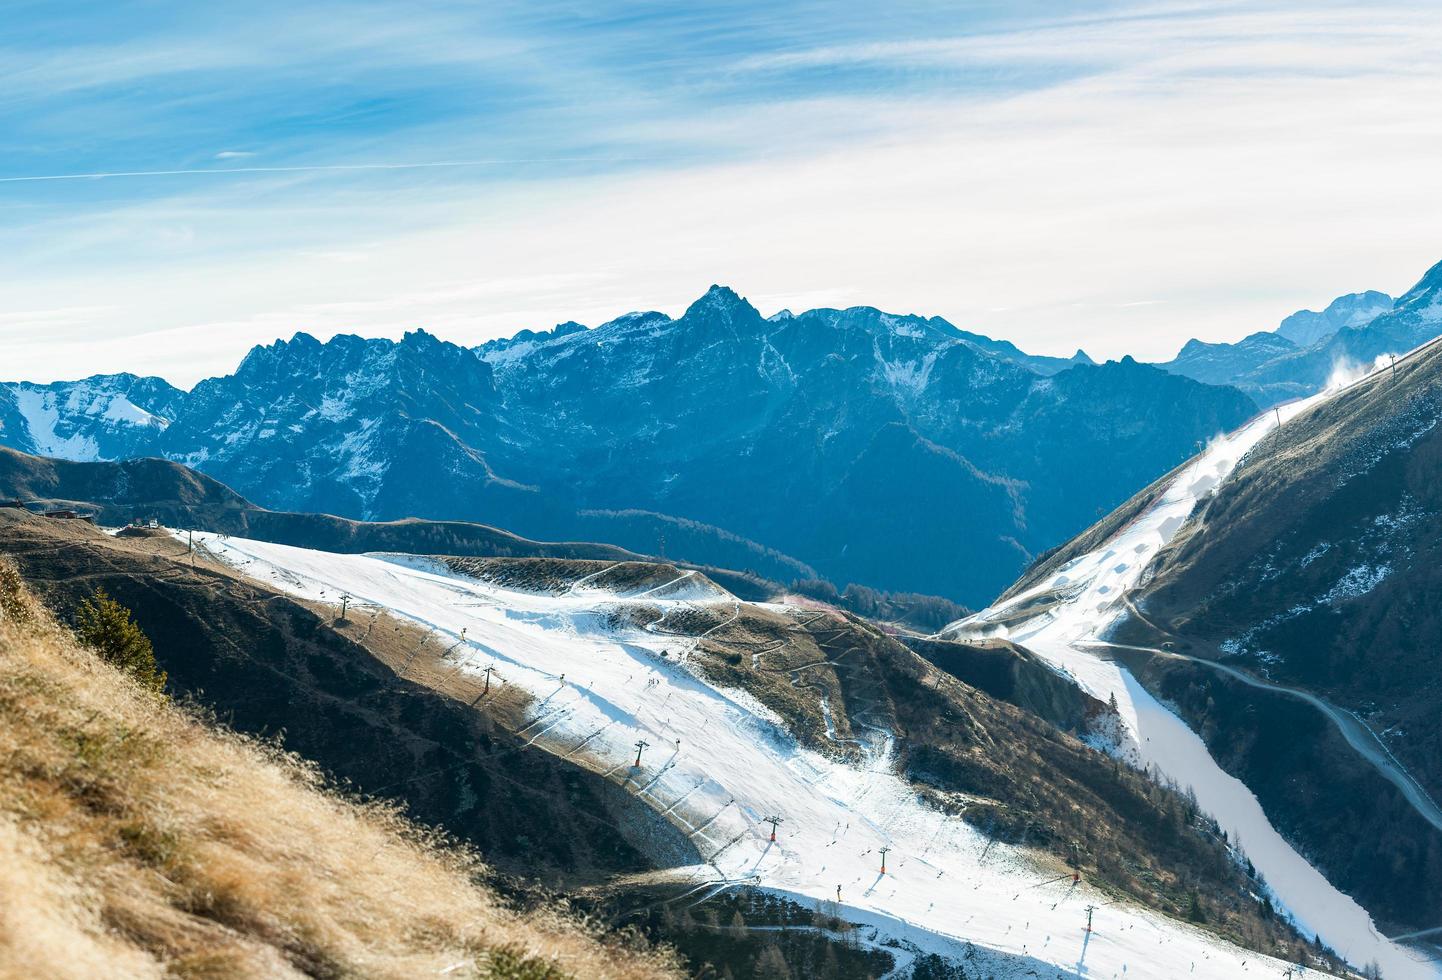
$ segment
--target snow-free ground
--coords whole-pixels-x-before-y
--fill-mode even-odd
[[[756,884],[806,903],[840,900],[839,915],[875,930],[877,942],[898,944],[898,976],[920,950],[968,961],[981,976],[1141,978],[1284,976],[1288,965],[1232,946],[1210,934],[1140,908],[1120,904],[1012,846],[993,843],[970,825],[925,806],[892,770],[885,737],[876,739],[865,763],[850,766],[799,747],[772,713],[743,691],[717,689],[685,666],[696,639],[666,634],[665,618],[699,606],[732,617],[739,600],[698,584],[688,572],[672,585],[621,596],[580,581],[563,595],[520,592],[457,575],[440,562],[406,556],[342,555],[200,533],[196,541],[231,568],[298,597],[337,605],[342,595],[412,621],[445,637],[457,669],[478,672],[491,665],[506,684],[521,686],[534,700],[518,737],[625,786],[687,834],[707,862],[675,872],[695,885],[696,900],[729,884]],[[616,610],[639,601],[662,617],[638,628]],[[771,606],[800,623],[824,611]],[[775,843],[764,817],[782,818]],[[1084,931],[1088,904],[1096,905],[1092,933]],[[637,741],[646,741],[640,767],[634,767]],[[886,874],[880,872],[882,847],[889,848]]]
[[[1028,590],[947,628],[943,635],[959,639],[1001,636],[1027,648],[1073,678],[1085,690],[1103,701],[1115,694],[1127,731],[1121,751],[1134,763],[1149,766],[1194,791],[1202,809],[1211,814],[1241,847],[1270,887],[1276,900],[1307,934],[1316,934],[1356,966],[1376,962],[1387,980],[1442,977],[1442,966],[1384,938],[1364,909],[1332,885],[1280,836],[1249,789],[1214,762],[1201,739],[1177,716],[1148,693],[1125,667],[1106,658],[1106,645],[1098,643],[1125,612],[1124,596],[1138,583],[1147,565],[1199,505],[1229,476],[1239,461],[1269,432],[1351,385],[1365,382],[1367,377],[1341,380],[1325,392],[1266,411],[1241,429],[1213,441],[1167,488],[1150,508],[1094,551],[1074,559]]]

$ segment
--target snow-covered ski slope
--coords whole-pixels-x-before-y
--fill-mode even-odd
[[[1279,835],[1250,790],[1215,763],[1201,739],[1178,717],[1149,694],[1124,667],[1106,658],[1104,646],[1096,645],[1125,612],[1124,597],[1138,583],[1149,562],[1185,522],[1195,508],[1229,476],[1239,461],[1269,432],[1350,386],[1340,386],[1265,412],[1239,430],[1213,441],[1172,483],[1150,508],[1095,550],[1073,560],[1030,589],[947,628],[942,634],[956,639],[1002,636],[1033,651],[1076,680],[1081,687],[1103,701],[1115,694],[1128,731],[1124,752],[1139,765],[1149,765],[1195,792],[1199,802],[1241,846],[1271,888],[1277,900],[1306,932],[1315,933],[1355,965],[1377,961],[1388,980],[1442,977],[1442,966],[1383,938],[1364,909],[1332,885]],[[1350,383],[1366,383],[1377,371]]]
[[[618,596],[580,582],[562,595],[517,592],[457,575],[438,561],[397,556],[341,555],[206,534],[196,537],[215,557],[257,580],[300,597],[336,604],[342,594],[438,632],[459,670],[479,671],[492,664],[506,683],[523,687],[535,701],[519,737],[625,786],[687,834],[707,862],[676,871],[696,884],[695,900],[730,883],[753,883],[805,902],[841,900],[840,915],[875,929],[879,940],[896,939],[898,968],[923,950],[966,959],[982,976],[1136,978],[1283,976],[1286,964],[1236,948],[1203,931],[1138,908],[1113,904],[1101,893],[1034,862],[1025,851],[989,841],[966,823],[927,808],[892,770],[883,738],[863,765],[845,765],[799,747],[772,713],[743,691],[717,689],[685,667],[695,639],[667,635],[665,618],[705,605],[723,618],[734,615],[738,599],[701,587],[689,576],[640,596]],[[664,616],[641,627],[615,625],[617,604],[640,600]],[[799,623],[823,613],[813,609],[773,607]],[[1087,904],[1096,904],[1094,932],[1085,933]],[[775,844],[765,817],[782,818]],[[633,768],[638,740],[647,742],[640,768]],[[880,873],[882,847],[889,847],[886,875]]]

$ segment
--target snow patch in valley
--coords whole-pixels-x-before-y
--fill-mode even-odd
[[[380,608],[431,630],[449,649],[447,660],[464,672],[495,666],[503,683],[521,686],[534,700],[520,737],[623,785],[689,836],[710,863],[676,870],[699,884],[752,883],[803,902],[834,901],[841,886],[841,914],[902,945],[898,964],[916,950],[955,957],[989,977],[1231,978],[1282,974],[1285,964],[1238,949],[1198,929],[1116,901],[1084,882],[1075,887],[1057,868],[1037,866],[1030,851],[992,842],[973,826],[924,805],[911,786],[895,774],[886,732],[863,764],[847,765],[799,746],[773,714],[746,692],[714,687],[685,666],[697,639],[663,633],[665,619],[689,610],[706,609],[719,619],[734,615],[739,601],[684,574],[630,598],[584,585],[559,595],[516,591],[456,574],[434,560],[392,555],[340,555],[199,533],[195,538],[216,557],[251,577],[290,594],[330,604],[348,593],[354,616]],[[659,619],[638,628],[614,613],[635,602],[658,611]],[[806,608],[767,605],[799,622],[826,612]],[[1086,904],[1097,904],[1094,933],[1084,932]],[[764,818],[774,814],[783,818],[774,844]],[[648,742],[640,769],[632,769],[638,739]],[[885,875],[880,872],[881,847],[890,847]]]

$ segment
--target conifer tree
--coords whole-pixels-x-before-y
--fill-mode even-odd
[[[163,691],[168,675],[158,668],[150,640],[134,621],[130,610],[110,597],[103,589],[97,589],[92,596],[84,601],[76,611],[75,634],[80,643],[93,651],[104,660],[128,674],[143,686],[158,693]]]

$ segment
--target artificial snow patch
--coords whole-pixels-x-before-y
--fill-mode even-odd
[[[349,594],[354,616],[381,609],[432,631],[458,670],[476,672],[494,664],[504,683],[521,687],[533,697],[529,718],[517,734],[532,744],[617,782],[678,827],[708,860],[679,870],[701,890],[753,884],[801,902],[835,901],[840,887],[839,916],[864,926],[868,940],[893,952],[902,975],[915,953],[937,953],[997,979],[1050,976],[1232,979],[1253,968],[1258,975],[1281,975],[1286,964],[1230,945],[1212,934],[1140,908],[1036,865],[1030,851],[994,841],[967,822],[924,805],[911,785],[895,774],[890,733],[878,731],[862,764],[846,764],[800,747],[775,715],[745,691],[718,688],[686,667],[699,637],[667,634],[658,624],[685,611],[708,610],[721,621],[739,614],[740,601],[718,589],[692,589],[684,573],[638,600],[660,618],[640,628],[614,612],[633,600],[601,588],[572,587],[560,594],[521,592],[456,574],[433,561],[390,555],[340,555],[200,533],[196,541],[231,567],[286,593],[328,603]],[[829,615],[821,610],[768,605],[770,611],[801,619]],[[774,843],[764,819],[773,813],[784,819]],[[1096,905],[1094,932],[1085,932],[1087,904]],[[638,739],[647,742],[640,769],[633,767]],[[886,873],[879,870],[882,847],[889,848]]]

